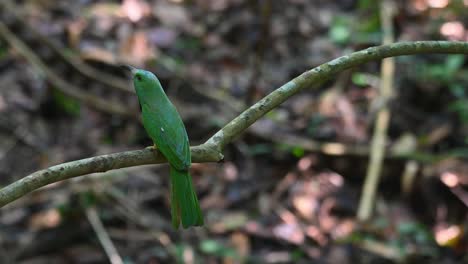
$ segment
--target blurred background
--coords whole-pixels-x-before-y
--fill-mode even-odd
[[[205,227],[176,231],[170,225],[168,166],[164,165],[141,166],[85,176],[50,185],[0,209],[0,263],[419,263],[468,263],[468,113],[468,67],[463,55],[420,55],[400,57],[387,63],[395,68],[394,72],[376,61],[343,72],[326,83],[300,93],[266,115],[226,148],[224,163],[193,164],[191,171],[205,216]],[[147,69],[155,73],[183,117],[192,145],[199,145],[250,105],[302,72],[342,55],[387,42],[425,40],[468,40],[468,0],[419,0],[397,1],[345,0],[135,0],[113,1],[3,0],[0,4],[0,185],[4,186],[40,169],[68,161],[104,154],[143,148],[152,144],[138,119],[139,105],[126,76],[118,66],[124,63]],[[374,126],[383,110],[392,115],[382,135],[388,142],[379,148],[386,153],[377,175],[381,176],[372,217],[357,219],[362,191],[369,165]]]

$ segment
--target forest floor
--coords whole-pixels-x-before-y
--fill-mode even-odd
[[[205,227],[174,231],[170,219],[168,166],[164,165],[141,166],[80,177],[47,186],[0,209],[0,263],[130,263],[431,263],[468,263],[468,108],[468,70],[465,57],[456,55],[419,55],[395,58],[396,70],[392,76],[394,90],[387,104],[380,94],[382,62],[369,63],[344,72],[326,83],[293,97],[257,122],[226,149],[224,162],[192,164],[191,172],[205,217]],[[37,170],[68,161],[152,145],[139,120],[139,106],[126,75],[118,66],[127,63],[156,73],[167,93],[183,117],[192,145],[200,144],[247,107],[302,72],[345,54],[381,44],[384,30],[379,15],[383,11],[376,1],[356,0],[317,1],[295,0],[179,0],[67,1],[45,0],[10,1],[14,6],[0,4],[0,39],[0,184],[4,186]],[[409,0],[392,2],[394,11],[390,17],[393,41],[438,40],[468,40],[468,1]],[[391,113],[381,177],[373,217],[368,221],[358,221],[356,216],[369,162],[374,125],[379,112],[386,105]],[[109,256],[105,250],[114,247],[116,252]]]

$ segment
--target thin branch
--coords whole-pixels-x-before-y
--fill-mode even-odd
[[[69,96],[78,100],[91,107],[106,113],[118,115],[128,118],[134,118],[141,121],[138,111],[134,111],[128,106],[121,102],[114,100],[103,99],[79,88],[69,81],[55,74],[52,68],[38,56],[34,52],[28,45],[28,44],[16,36],[8,27],[5,23],[0,22],[0,36],[8,42],[13,49],[24,58],[57,89]],[[129,95],[134,94],[130,86],[130,82],[122,80],[118,77],[111,79],[103,72],[95,70],[93,72],[89,66],[74,55],[62,52],[58,46],[37,32],[33,32],[40,42],[53,49],[56,54],[60,52],[63,54],[58,54],[66,63],[71,65],[74,71],[81,73],[85,77],[90,78],[92,82],[97,81],[105,85],[105,87],[118,89],[129,93]],[[197,106],[197,110],[190,106],[189,108],[186,102],[184,108],[179,111],[181,115],[184,119],[195,118],[211,113],[213,111],[207,107],[203,107]],[[172,101],[175,105],[181,104],[177,99],[173,98]],[[8,3],[0,2],[0,7]],[[23,25],[26,22],[17,21]],[[228,104],[234,106],[232,102]],[[235,110],[239,108],[232,108]]]
[[[402,176],[401,177],[401,189],[403,193],[405,196],[409,196],[414,188],[414,184],[417,176],[418,171],[420,170],[420,166],[418,162],[415,160],[411,159],[411,160],[406,161]]]
[[[378,111],[371,146],[371,150],[366,178],[364,183],[357,216],[360,221],[367,221],[371,216],[373,209],[377,188],[380,178],[383,162],[385,155],[385,151],[387,132],[390,122],[390,118],[391,114],[387,102],[389,102],[393,94],[393,81],[395,69],[395,62],[394,58],[387,58],[382,61],[381,68],[381,72],[380,99],[386,104]],[[393,29],[392,19],[393,21],[394,8],[392,0],[383,0],[380,6],[380,13],[383,35],[383,44],[390,44],[394,42]]]
[[[99,217],[95,207],[91,207],[86,209],[86,215],[100,242],[105,252],[108,257],[111,264],[122,264],[124,263],[122,259],[105,229]]]
[[[288,82],[262,99],[235,118],[203,144],[192,148],[192,162],[217,162],[223,159],[222,150],[257,120],[292,96],[307,88],[318,85],[333,77],[339,72],[368,62],[396,56],[429,53],[449,53],[468,54],[468,43],[464,42],[430,41],[421,41],[417,42],[406,42],[374,47],[343,56],[308,71]],[[31,174],[7,186],[0,190],[0,208],[5,205],[23,196],[32,191],[51,183],[87,174],[140,165],[160,163],[166,161],[159,152],[147,149],[99,156],[61,164]]]
[[[0,8],[4,7],[6,12],[14,16],[15,23],[18,23],[23,28],[48,47],[57,55],[61,58],[75,70],[88,77],[109,87],[113,87],[122,91],[130,93],[134,93],[132,88],[128,84],[128,80],[118,77],[91,67],[85,63],[76,55],[66,51],[51,39],[41,34],[32,25],[23,19],[29,15],[23,10],[25,9],[20,7],[14,1],[8,0],[4,0],[0,2]]]
[[[373,47],[347,55],[338,58],[305,72],[299,76],[288,82],[265,97],[235,118],[208,140],[205,144],[214,147],[220,152],[226,145],[232,141],[257,120],[292,96],[307,88],[315,87],[336,76],[338,73],[350,68],[372,61],[380,60],[384,58],[397,56],[436,53],[459,54],[468,54],[468,42],[433,41],[419,41],[415,42],[404,42]]]
[[[285,144],[291,146],[298,146],[307,151],[320,153],[331,156],[345,156],[368,157],[370,154],[372,148],[368,145],[353,145],[330,141],[316,141],[304,136],[297,135],[280,131],[275,127],[266,129],[262,128],[261,125],[253,124],[248,131],[257,137],[277,143]],[[422,151],[416,151],[402,152],[396,151],[386,148],[384,155],[385,159],[411,160],[423,163],[434,163],[449,158],[468,158],[468,153],[461,148],[454,148],[441,153],[433,153]]]
[[[147,148],[142,150],[129,151],[93,157],[64,163],[50,167],[46,169],[35,172],[1,189],[0,190],[0,208],[32,191],[49,184],[63,180],[92,173],[103,172],[115,169],[143,165],[162,163],[167,161],[161,153],[151,148]],[[191,148],[193,162],[213,162],[222,160],[222,154],[216,152],[211,149],[200,146]]]
[[[35,67],[41,75],[45,76],[48,80],[54,84],[57,89],[67,95],[83,102],[95,108],[104,112],[130,117],[134,117],[137,118],[137,113],[133,113],[127,106],[119,102],[111,101],[104,99],[82,91],[79,88],[63,79],[50,69],[24,42],[17,38],[13,32],[2,22],[0,22],[0,35],[7,41],[10,46],[27,59],[29,63]]]

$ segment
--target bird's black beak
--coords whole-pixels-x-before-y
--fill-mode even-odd
[[[130,72],[133,76],[137,70],[138,69],[130,65],[120,65],[120,67],[123,71]]]

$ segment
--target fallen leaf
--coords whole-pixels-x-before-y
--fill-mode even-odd
[[[143,18],[144,17],[150,14],[151,10],[149,5],[146,1],[138,0],[124,0],[121,7],[121,10],[124,16],[128,18],[133,22],[137,22]]]
[[[117,60],[115,56],[112,52],[96,46],[85,46],[85,47],[81,49],[80,55],[81,59],[86,60],[93,60],[103,62],[109,64],[116,64]]]
[[[316,198],[310,195],[300,195],[293,197],[292,203],[295,208],[299,213],[301,216],[310,221],[314,219],[315,217],[315,213],[318,207],[318,203]]]
[[[248,236],[241,232],[235,232],[230,236],[231,243],[236,250],[240,257],[244,258],[250,255],[251,249],[250,240]]]
[[[154,16],[158,18],[162,24],[168,27],[181,28],[185,27],[186,25],[193,24],[191,20],[188,13],[185,8],[179,5],[168,3],[160,2],[154,6],[153,11]]]
[[[138,31],[134,33],[128,38],[123,40],[121,44],[119,53],[121,60],[127,63],[137,66],[143,66],[147,60],[157,58],[156,49],[151,45],[146,33],[142,31]]]
[[[79,47],[79,45],[81,38],[82,33],[87,26],[87,21],[83,19],[78,19],[76,20],[71,22],[67,25],[68,41],[70,47],[75,48]]]
[[[29,223],[31,228],[35,230],[42,230],[40,229],[50,228],[58,226],[61,222],[61,216],[59,212],[55,209],[50,209],[46,211],[42,211],[32,216]]]
[[[435,239],[438,245],[446,247],[455,247],[463,237],[463,231],[461,227],[456,225],[453,225],[449,226],[440,226],[436,228],[435,233]]]
[[[167,48],[172,46],[177,38],[178,34],[177,32],[169,28],[161,27],[157,27],[148,32],[150,42],[155,45],[159,47]]]
[[[247,224],[248,219],[247,215],[243,212],[230,212],[228,213],[224,213],[221,218],[217,221],[213,223],[212,223],[210,228],[212,232],[218,233],[222,233],[238,229],[243,226]]]
[[[309,226],[306,230],[306,235],[311,238],[315,241],[321,246],[325,246],[328,241],[327,237],[323,234],[321,230],[316,226]]]
[[[278,225],[273,228],[273,232],[276,237],[278,238],[289,242],[298,245],[303,243],[305,238],[303,231],[301,229],[298,224],[293,224],[283,223],[279,225]]]

